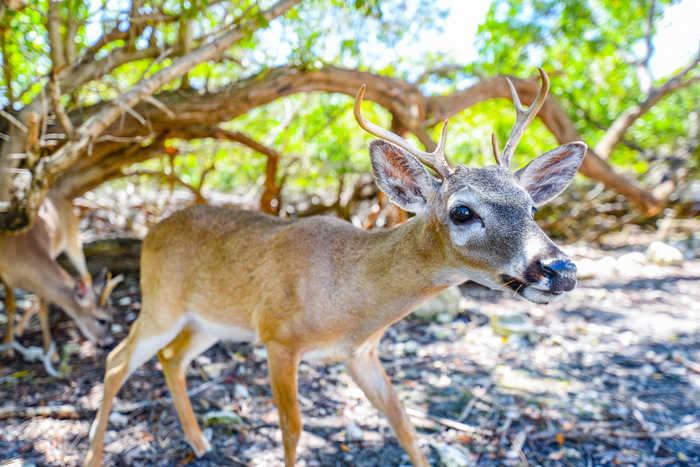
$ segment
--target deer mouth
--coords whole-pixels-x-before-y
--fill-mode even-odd
[[[530,298],[524,295],[525,290],[532,286],[532,288],[542,295],[555,297],[564,293],[563,291],[556,291],[545,289],[540,288],[535,286],[531,283],[526,282],[522,280],[506,275],[501,275],[501,279],[504,286],[509,288],[518,294],[529,300]]]

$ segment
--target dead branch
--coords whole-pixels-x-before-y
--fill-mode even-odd
[[[189,184],[180,178],[175,174],[167,173],[159,171],[143,170],[136,170],[121,173],[121,177],[146,176],[160,178],[183,187],[192,193],[197,204],[209,204],[201,192],[201,185],[206,174],[213,169],[213,166],[202,173],[202,177],[200,179],[200,184],[199,188]]]
[[[411,416],[432,421],[441,425],[464,432],[490,437],[494,435],[494,431],[458,422],[442,417],[433,416],[415,408],[407,407],[406,412]]]
[[[68,140],[72,140],[74,136],[74,131],[72,123],[66,112],[60,100],[61,96],[60,85],[54,72],[48,86],[49,88],[49,92],[56,117],[64,131]]]

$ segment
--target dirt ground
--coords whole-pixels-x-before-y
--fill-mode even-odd
[[[404,403],[410,407],[423,447],[433,465],[700,465],[700,258],[692,258],[677,266],[649,265],[581,281],[579,287],[562,301],[543,307],[469,284],[462,287],[462,310],[456,315],[440,314],[430,322],[412,316],[393,326],[381,342],[381,357]],[[187,373],[194,408],[204,426],[204,415],[209,413],[206,431],[215,449],[200,459],[193,458],[181,430],[156,358],[148,362],[129,379],[120,393],[106,438],[105,465],[155,466],[282,465],[282,453],[276,412],[267,382],[264,348],[220,343],[195,360]],[[49,377],[40,363],[27,363],[21,358],[0,358],[0,465],[78,465],[86,452],[89,427],[101,395],[106,350],[84,341],[70,320],[53,310],[53,335],[60,348],[59,378]],[[350,379],[342,365],[314,366],[302,364],[300,371],[301,405],[305,424],[300,443],[298,465],[398,466],[410,464],[384,419],[373,409]],[[136,277],[129,277],[115,292],[116,320],[113,329],[117,341],[123,338],[140,307]],[[565,247],[575,257],[618,257],[643,246],[603,250],[584,245]],[[24,345],[40,345],[41,335],[37,321],[19,341]],[[519,328],[507,337],[499,325],[503,316],[517,318]]]

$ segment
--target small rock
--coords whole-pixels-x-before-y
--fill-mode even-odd
[[[526,335],[535,331],[535,327],[527,315],[522,314],[500,315],[494,315],[496,314],[490,316],[490,324],[493,331],[500,336],[507,337],[513,334]]]
[[[627,276],[635,276],[639,274],[640,268],[642,266],[647,262],[647,256],[640,252],[632,252],[621,256],[617,259],[616,266],[616,271],[622,275]]]
[[[654,241],[649,246],[646,253],[648,260],[656,264],[664,266],[669,265],[677,265],[682,263],[684,258],[682,252],[678,249],[665,243],[658,241]]]
[[[449,322],[453,320],[454,317],[449,313],[443,311],[443,312],[438,313],[435,318],[435,321],[440,324],[444,324]]]
[[[353,422],[351,422],[346,425],[345,432],[345,437],[348,442],[363,441],[364,439],[364,433],[362,429],[358,425]]]
[[[42,347],[34,346],[28,346],[22,354],[24,361],[29,362],[41,361],[41,360],[44,355],[44,351]]]
[[[586,258],[576,261],[577,273],[577,278],[582,279],[597,277],[608,277],[615,274],[617,263],[616,259],[610,256],[606,256],[597,260],[593,260]]]
[[[220,377],[224,370],[229,367],[229,363],[218,362],[220,363],[211,363],[203,365],[202,369],[207,376],[211,379],[214,379]]]
[[[123,331],[123,327],[122,325],[117,323],[113,323],[110,328],[112,333],[117,334],[117,333],[121,333]]]
[[[433,336],[436,340],[449,340],[451,334],[449,330],[444,326],[435,324],[431,324],[426,328],[426,332]]]
[[[128,416],[116,411],[112,411],[112,412],[109,416],[109,423],[115,428],[123,428],[128,424],[129,420]]]
[[[128,296],[124,296],[117,301],[117,304],[120,306],[126,306],[131,304],[131,298]]]
[[[407,355],[414,355],[416,354],[418,350],[418,346],[417,342],[416,342],[412,340],[405,342],[403,345],[404,354]]]
[[[234,395],[235,397],[240,399],[245,398],[249,398],[250,396],[248,389],[243,385],[239,384],[235,384],[234,389]]]
[[[446,319],[450,321],[460,313],[462,300],[462,296],[458,287],[450,287],[434,297],[426,301],[413,312],[416,317],[428,321],[436,319],[439,315],[443,315],[441,319]]]
[[[575,262],[577,270],[576,274],[578,279],[584,279],[591,278],[595,277],[597,273],[596,266],[596,262],[588,258],[584,258]]]
[[[266,348],[262,347],[258,347],[254,348],[253,353],[256,359],[259,360],[266,360],[267,358],[267,352]]]
[[[438,455],[438,465],[442,467],[461,467],[474,465],[468,454],[464,452],[461,448],[442,443],[433,445]]]
[[[225,410],[219,410],[217,411],[210,411],[204,414],[204,418],[205,424],[210,425],[214,424],[223,425],[232,428],[245,424],[239,415],[234,412]]]

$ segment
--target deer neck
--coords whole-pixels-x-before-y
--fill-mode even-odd
[[[437,221],[420,217],[416,217],[396,228],[372,233],[367,250],[365,268],[371,286],[388,313],[399,319],[409,312],[419,303],[443,290],[453,284],[442,279],[442,272],[451,261],[444,244],[445,238],[443,228]]]

